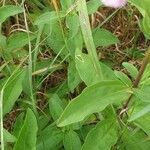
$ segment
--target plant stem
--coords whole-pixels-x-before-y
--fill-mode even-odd
[[[137,88],[139,83],[146,68],[146,67],[150,60],[150,47],[149,47],[146,53],[142,63],[141,67],[137,76],[137,77],[133,83],[133,88]]]
[[[150,60],[150,47],[148,47],[148,50],[147,50],[144,58],[141,66],[138,74],[134,82],[133,83],[133,88],[137,88],[140,82],[142,77],[147,65],[148,65],[148,64]],[[121,110],[121,111],[125,109],[127,109],[133,95],[131,94],[130,96]]]
[[[1,146],[1,150],[4,150],[4,138],[3,131],[4,133],[3,126],[3,88],[0,93],[0,140]]]

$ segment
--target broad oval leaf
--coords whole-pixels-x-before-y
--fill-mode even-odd
[[[10,111],[18,98],[20,95],[22,91],[22,82],[25,76],[25,71],[20,71],[16,73],[7,80],[9,80],[5,86],[3,94],[3,115],[4,115],[9,112],[10,112]]]
[[[80,139],[78,135],[75,131],[71,130],[67,132],[66,132],[64,136],[63,143],[65,150],[80,150],[81,148],[81,143]]]
[[[21,6],[9,5],[5,5],[7,6],[0,7],[0,23],[3,23],[8,17],[13,16],[15,15],[23,12],[23,8],[19,7]]]
[[[91,0],[87,2],[87,6],[88,12],[89,15],[95,13],[98,9],[101,5],[102,7],[102,2],[99,0]]]
[[[53,119],[56,120],[58,119],[63,111],[63,109],[61,103],[62,103],[58,95],[56,94],[52,95],[52,96],[49,100],[49,107],[50,113]]]
[[[150,112],[150,104],[146,106],[137,112],[132,115],[131,116],[128,121],[132,121],[137,119]]]
[[[126,69],[129,73],[132,78],[135,79],[137,77],[138,73],[138,69],[132,64],[127,62],[123,62],[123,64],[122,64]]]
[[[149,93],[150,89],[150,86],[144,85],[146,86],[144,86],[137,88],[133,89],[133,94],[137,97],[142,101],[145,102],[149,102],[150,104],[150,91]]]
[[[16,119],[15,123],[13,125],[13,129],[12,133],[17,139],[19,135],[19,134],[24,122],[24,112],[20,114],[19,114]]]
[[[47,36],[46,40],[47,38],[47,43],[50,48],[63,59],[66,58],[67,54],[68,56],[68,49],[66,48],[63,35],[59,22],[55,21],[56,22],[50,25],[45,25],[45,27],[43,33]]]
[[[82,53],[81,51],[77,49],[76,52],[75,59],[76,63],[76,67],[81,79],[84,81],[87,86],[93,85],[101,81],[102,80],[115,80],[116,78],[116,77],[113,71],[106,65],[102,63],[99,63],[99,70],[101,70],[102,74],[102,78],[99,77],[98,73],[95,69],[92,63],[90,56],[87,54]]]
[[[29,43],[29,41],[28,34],[24,32],[18,32],[14,33],[8,38],[7,43],[7,48],[6,46],[8,52],[9,51],[15,50],[19,48],[21,48]],[[37,37],[33,34],[30,34],[30,39],[31,41]]]
[[[92,85],[100,81],[102,79],[99,76],[99,74],[96,69],[95,69],[93,64],[89,55],[82,53],[78,50],[77,49],[75,59],[76,63],[76,67],[80,77],[85,83],[88,86]],[[99,68],[100,70],[100,66],[99,64]]]
[[[134,121],[134,125],[135,124],[140,128],[148,135],[150,136],[150,113],[146,113],[146,114],[139,118]]]
[[[127,75],[120,71],[116,71],[116,69],[114,72],[118,79],[121,79],[119,80],[128,86],[132,87],[130,86],[132,86],[132,82],[131,81]]]
[[[109,31],[105,29],[95,28],[97,29],[94,29],[92,33],[93,33],[93,37],[94,41],[96,47],[103,46],[110,46],[110,45],[119,43],[119,39]]]
[[[119,81],[101,81],[101,82],[86,88],[82,93],[70,102],[62,114],[58,121],[58,126],[63,126],[77,122],[82,121],[84,118],[93,113],[102,111],[105,107],[109,105],[109,104],[116,103],[126,100],[130,94],[129,93],[129,88]]]
[[[134,104],[133,109],[132,108],[130,114],[129,112],[130,117],[128,121],[133,121],[134,124],[140,128],[148,135],[150,135],[150,115],[149,104],[147,103],[142,102],[136,97],[132,97],[136,99],[132,99],[137,103]]]
[[[120,150],[149,150],[150,146],[150,141],[148,137],[143,131],[139,130],[135,131],[131,129],[129,131],[127,128],[125,132],[124,130],[124,132],[121,139],[122,139],[122,142],[120,143],[121,145],[117,148]]]
[[[68,68],[68,87],[73,94],[73,92],[74,90],[81,81],[81,79],[77,70],[75,66],[75,62],[74,61],[70,61]]]
[[[50,12],[46,12],[39,16],[37,19],[34,24],[39,26],[40,25],[49,24],[53,21],[57,21],[59,18],[64,17],[65,17],[65,13],[63,12],[59,12],[59,13],[58,15],[56,11],[52,11]]]
[[[116,118],[112,110],[110,112],[107,108],[107,113],[108,113],[104,120],[100,121],[96,126],[96,127],[91,130],[87,136],[87,137],[84,144],[83,145],[82,150],[110,150],[112,146],[116,143],[118,138],[117,131],[117,123]]]
[[[143,31],[147,38],[150,38],[150,26],[149,28],[150,20],[150,11],[149,7],[150,5],[150,1],[148,0],[141,0],[143,1],[139,0],[129,0],[129,2],[133,5],[139,10],[143,17],[143,19],[140,25],[142,31]]]
[[[66,17],[66,26],[68,27],[69,31],[69,38],[72,38],[76,36],[79,30],[79,19],[77,14],[75,13],[73,14],[68,14]]]
[[[61,6],[62,6],[62,10],[66,10],[71,9],[74,4],[74,0],[60,0]]]
[[[5,129],[3,130],[4,138],[4,142],[8,142],[11,143],[16,141],[16,137],[10,133]]]
[[[63,133],[60,129],[53,125],[49,125],[51,126],[46,127],[44,130],[39,133],[37,140],[37,150],[51,150],[56,149],[54,150],[59,150],[59,148],[60,148],[62,144],[61,143],[63,139]]]
[[[22,127],[17,140],[14,146],[13,150],[31,150],[35,149],[36,145],[37,131],[38,130],[37,121],[35,116],[31,109],[28,109],[27,112],[24,123]]]

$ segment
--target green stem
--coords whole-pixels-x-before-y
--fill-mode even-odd
[[[4,141],[3,128],[3,88],[0,93],[0,138],[1,136],[0,140],[1,146],[1,150],[4,150]]]
[[[150,60],[150,48],[149,46],[148,50],[147,50],[144,58],[140,69],[136,79],[135,80],[133,84],[133,87],[136,88],[137,88],[139,83],[146,68],[146,67],[148,64]]]
[[[33,84],[32,86],[33,82],[32,75],[33,70],[32,65],[33,64],[32,59],[32,52],[31,41],[29,31],[29,29],[26,16],[25,7],[24,10],[24,19],[26,30],[27,30],[28,42],[29,48],[28,46],[29,52],[29,62],[28,69],[29,83],[30,95],[31,101],[32,99],[33,110],[36,116],[38,115],[38,113],[36,107],[36,101],[33,94]]]
[[[79,16],[80,24],[83,36],[85,43],[88,53],[89,54],[94,67],[100,78],[101,80],[103,77],[100,66],[98,57],[96,52],[96,48],[93,40],[90,24],[88,14],[86,3],[86,1],[84,0],[78,0],[77,3],[78,10],[79,12]]]

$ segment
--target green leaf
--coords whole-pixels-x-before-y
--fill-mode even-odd
[[[71,14],[68,14],[66,17],[66,26],[68,27],[69,31],[69,38],[72,38],[73,37],[78,33],[79,29],[79,19],[77,14],[75,13]]]
[[[6,46],[6,37],[1,34],[0,35],[0,49],[4,49]],[[1,53],[0,51],[0,55],[1,57]]]
[[[6,85],[4,89],[3,98],[3,115],[4,115],[9,112],[10,112],[14,105],[16,101],[20,95],[22,91],[22,82],[25,76],[25,71],[18,71],[18,72],[14,74],[14,75],[9,78],[9,80]]]
[[[67,131],[64,136],[63,143],[65,150],[80,150],[81,148],[81,143],[80,139],[78,135],[75,131],[71,130],[69,131]]]
[[[148,85],[149,87],[150,83],[150,63],[147,64],[149,65],[147,65],[141,80],[140,83],[140,85],[144,86],[143,85],[145,86]]]
[[[129,121],[133,121],[139,118],[148,113],[150,114],[149,111],[150,113],[150,104],[148,105],[147,105],[143,108],[141,109],[137,112],[131,115],[129,119],[127,120]]]
[[[119,150],[121,149],[122,150],[122,149],[129,150],[149,150],[150,146],[150,141],[148,137],[149,136],[147,136],[140,130],[138,131],[126,130],[123,135],[121,139],[122,139],[122,143],[120,148],[119,146]]]
[[[99,122],[96,126],[96,127],[91,130],[87,136],[87,137],[84,144],[83,145],[82,150],[110,150],[112,146],[116,143],[118,138],[117,133],[117,125],[116,118],[113,112],[108,110],[109,109],[105,109],[110,112],[109,113],[107,112],[108,114],[105,119]]]
[[[94,29],[92,33],[93,33],[93,37],[94,41],[96,47],[103,46],[110,46],[110,45],[119,43],[119,41],[117,37],[112,34],[112,33],[105,29],[99,28],[95,28],[97,29]]]
[[[99,0],[91,0],[87,2],[87,6],[88,12],[89,15],[95,13],[102,4],[103,3]]]
[[[139,0],[130,0],[130,3],[133,5],[139,10],[143,17],[143,19],[140,25],[142,31],[143,31],[147,38],[150,38],[150,26],[149,28],[150,20],[150,11],[149,7],[150,5],[150,1],[148,0],[141,0],[143,1]]]
[[[150,113],[146,113],[145,115],[135,120],[134,123],[135,124],[140,128],[148,135],[150,136]]]
[[[4,133],[4,142],[7,142],[12,143],[16,141],[17,140],[15,136],[11,134],[5,129],[2,131],[4,131],[3,135]]]
[[[63,10],[68,10],[70,8],[72,8],[70,7],[74,4],[75,0],[60,0],[61,5]]]
[[[129,122],[130,121],[134,120],[133,123],[140,128],[145,132],[146,132],[147,135],[150,135],[150,125],[149,127],[150,121],[150,111],[149,113],[150,109],[149,108],[148,109],[149,105],[148,103],[140,102],[140,100],[135,97],[135,99],[132,99],[136,102],[131,110],[131,113],[129,113],[130,118],[129,117]],[[130,119],[131,118],[131,120]]]
[[[7,51],[10,51],[15,50],[21,48],[29,43],[28,34],[24,32],[16,32],[18,33],[14,33],[8,38],[7,43]],[[36,36],[32,34],[30,34],[30,39],[31,41],[36,38]]]
[[[108,67],[104,64],[103,63],[99,63],[99,71],[100,69],[103,75],[102,79],[99,76],[93,65],[89,55],[87,54],[85,54],[78,50],[76,50],[75,60],[76,62],[76,67],[80,76],[80,78],[84,81],[87,86],[94,85],[96,83],[100,82],[101,80],[112,80],[116,79],[116,78],[113,71]]]
[[[73,91],[77,86],[80,82],[81,80],[81,79],[75,66],[75,65],[74,61],[70,61],[68,68],[68,86],[71,92],[73,92]]]
[[[53,119],[56,120],[58,119],[63,111],[63,109],[61,105],[61,103],[62,103],[60,98],[59,98],[57,94],[56,94],[52,95],[52,96],[49,100],[49,105],[50,113]]]
[[[89,86],[94,84],[100,81],[102,79],[99,76],[98,72],[95,69],[93,65],[89,55],[81,53],[78,49],[76,52],[75,59],[76,63],[76,67],[81,79],[84,81],[87,86]],[[99,68],[100,70],[100,66],[99,64]]]
[[[145,102],[150,102],[150,91],[149,93],[150,89],[150,86],[145,85],[145,86],[140,87],[133,90],[134,92],[132,93],[142,101]]]
[[[66,108],[61,116],[58,121],[58,126],[64,126],[73,123],[81,121],[86,117],[91,114],[93,113],[102,111],[107,106],[110,104],[114,103],[118,103],[123,101],[128,98],[129,95],[128,90],[129,90],[125,85],[118,81],[101,81],[101,82],[86,88],[82,93],[71,101]]]
[[[63,139],[63,133],[60,129],[55,126],[49,125],[51,126],[46,127],[43,131],[39,133],[37,141],[37,150],[59,150],[60,146],[61,148],[61,143]]]
[[[137,75],[138,75],[138,71],[136,67],[132,64],[127,62],[123,62],[123,64],[122,64],[126,69],[129,73],[132,78],[135,79],[136,79]]]
[[[59,16],[56,11],[52,11],[50,12],[46,12],[39,16],[35,22],[33,23],[36,25],[40,26],[45,24],[49,24],[53,22],[54,21],[56,21],[60,18],[65,17],[65,13],[63,12],[59,12]]]
[[[43,115],[40,115],[38,119],[38,131],[39,133],[48,125],[51,120],[51,118],[48,113],[47,117],[43,112]]]
[[[128,77],[127,75],[120,71],[114,71],[114,72],[118,79],[119,79],[125,84],[130,87],[132,86],[132,82],[131,81]]]
[[[16,119],[15,124],[13,126],[13,133],[12,131],[13,135],[15,135],[18,139],[19,133],[23,125],[24,117],[24,113],[23,113],[19,114],[19,115]]]
[[[80,31],[73,37],[68,39],[67,44],[70,54],[72,59],[75,60],[75,54],[77,49],[79,49],[81,51],[83,48],[83,38],[81,32]]]
[[[2,7],[0,7],[0,23],[3,23],[8,17],[13,16],[15,15],[23,12],[23,8],[19,7],[21,6],[10,5],[6,5]]]
[[[35,149],[36,145],[37,132],[38,128],[36,118],[34,114],[31,109],[28,109],[27,112],[25,120],[23,125],[19,134],[19,136],[16,143],[15,144],[13,150],[31,150]]]
[[[116,76],[115,75],[113,70],[105,64],[101,62],[100,63],[101,69],[103,76],[103,80],[117,80]]]
[[[89,19],[88,13],[87,9],[86,0],[79,0],[81,1],[77,1],[77,7],[79,14],[79,18],[81,30],[83,37],[86,48],[90,58],[93,66],[95,70],[96,74],[97,77],[98,75],[100,79],[102,79],[102,75],[103,77],[99,64],[99,60],[97,54],[96,49],[93,38],[90,24]]]
[[[63,59],[67,56],[68,52],[68,49],[66,48],[65,41],[61,28],[59,22],[55,22],[50,25],[46,25],[45,28],[44,33],[46,36],[47,43],[50,48]]]

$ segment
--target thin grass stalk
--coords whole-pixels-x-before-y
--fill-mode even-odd
[[[39,46],[40,40],[42,33],[43,29],[43,25],[39,27],[39,29],[37,37],[35,47],[34,49],[35,53],[34,51],[33,65],[33,69],[35,72],[36,66],[37,58],[39,51]]]
[[[24,10],[24,17],[25,25],[27,32],[28,38],[28,42],[29,48],[28,46],[29,50],[29,61],[28,70],[29,74],[28,72],[29,78],[29,87],[31,95],[32,104],[33,106],[33,110],[36,115],[38,114],[37,111],[36,107],[36,103],[35,99],[33,95],[33,87],[32,82],[33,84],[32,75],[33,70],[32,67],[32,63],[33,65],[32,58],[32,53],[31,42],[30,38],[29,29],[26,16],[25,7]]]
[[[3,86],[0,93],[0,133],[1,139],[0,137],[1,146],[1,150],[4,150],[4,138],[3,131],[4,133],[3,126],[3,94],[6,87],[8,83],[11,78],[19,69],[20,67],[21,69],[22,64],[25,62],[28,57],[24,58],[26,59],[23,59],[16,69],[12,72],[11,76],[9,77]]]
[[[0,138],[1,148],[0,146],[1,150],[4,150],[4,141],[3,128],[3,88],[0,93]]]

